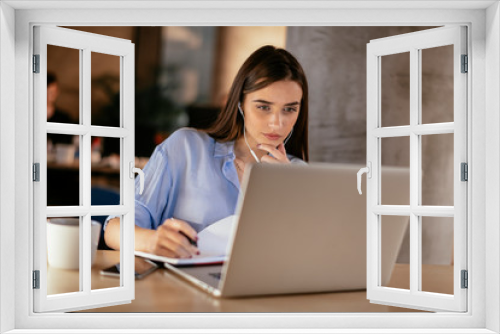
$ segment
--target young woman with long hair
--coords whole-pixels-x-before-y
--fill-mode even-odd
[[[187,240],[197,240],[197,233],[212,223],[235,213],[242,178],[245,168],[252,163],[304,163],[308,161],[308,85],[303,69],[295,57],[285,50],[268,45],[260,48],[250,55],[238,72],[231,87],[227,103],[212,126],[205,130],[185,128],[176,131],[157,147],[145,168],[145,185],[143,195],[136,194],[135,215],[135,249],[163,256],[187,258],[199,253],[198,249]],[[109,217],[105,229],[105,240],[108,246],[119,250],[120,230],[120,219]]]

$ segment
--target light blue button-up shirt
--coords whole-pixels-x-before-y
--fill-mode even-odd
[[[240,187],[237,172],[234,165],[234,141],[222,143],[217,141],[203,132],[188,128],[183,128],[175,132],[157,147],[144,169],[145,178],[143,195],[139,195],[139,178],[136,178],[135,213],[135,224],[143,228],[156,229],[167,219],[172,217],[186,221],[198,232],[213,223],[235,213]],[[289,161],[296,163],[305,163],[300,159],[288,154]]]

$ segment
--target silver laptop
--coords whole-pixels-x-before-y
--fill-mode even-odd
[[[284,165],[257,164],[245,172],[236,213],[238,217],[233,235],[228,259],[224,264],[186,267],[181,267],[165,264],[167,268],[217,297],[232,297],[277,294],[306,293],[366,289],[366,194],[359,195],[356,184],[356,175],[361,166],[334,164]],[[387,285],[408,223],[408,217],[389,216],[383,217],[382,284]],[[409,172],[407,168],[383,167],[382,172],[382,204],[388,203],[393,205],[409,203]]]

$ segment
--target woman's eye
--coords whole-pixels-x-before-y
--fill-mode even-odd
[[[296,112],[298,110],[295,108],[291,107],[288,107],[284,108],[284,111],[290,113]]]
[[[260,105],[262,106],[257,106],[258,109],[266,111],[270,110],[270,107],[266,105]]]

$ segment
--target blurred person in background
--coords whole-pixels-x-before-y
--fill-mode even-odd
[[[56,102],[59,95],[59,86],[56,75],[54,73],[48,72],[47,75],[47,122],[66,123],[76,123],[69,115],[67,112],[61,109],[56,106]],[[47,137],[48,141],[50,141],[50,145],[54,146],[57,144],[73,144],[73,137],[68,135],[52,134],[48,134]]]

